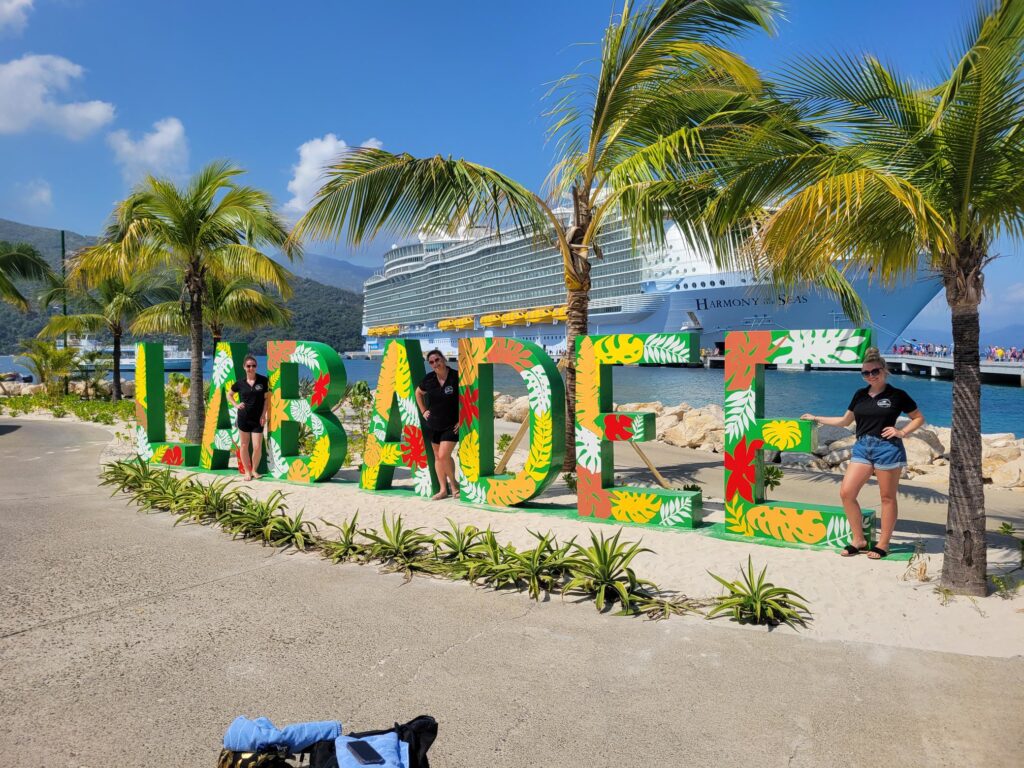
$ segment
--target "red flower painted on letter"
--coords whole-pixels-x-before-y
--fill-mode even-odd
[[[475,388],[468,388],[460,392],[459,399],[459,426],[465,425],[469,426],[475,418],[479,418],[479,389]]]
[[[180,446],[173,446],[166,451],[161,462],[167,465],[180,466],[183,462],[183,454]]]
[[[423,435],[421,430],[412,426],[405,426],[403,430],[403,438],[401,444],[402,459],[404,464],[411,469],[414,467],[422,468],[427,465],[427,460]]]
[[[629,441],[634,435],[632,428],[632,418],[625,415],[609,414],[605,416],[604,423],[605,439],[613,441]]]
[[[315,383],[311,399],[311,404],[315,407],[321,404],[327,396],[328,389],[330,382],[330,376],[327,372],[318,377]]]
[[[754,440],[748,445],[744,436],[736,445],[732,453],[726,452],[724,462],[725,469],[728,474],[728,479],[726,485],[726,499],[731,499],[737,493],[748,502],[753,503],[753,484],[756,478],[756,468],[754,462],[757,451],[765,444],[761,439]]]

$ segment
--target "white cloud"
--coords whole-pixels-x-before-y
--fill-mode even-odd
[[[52,207],[53,201],[52,188],[48,181],[41,179],[35,179],[16,186],[22,207],[34,210],[47,209]]]
[[[114,152],[115,160],[120,167],[124,180],[129,184],[134,184],[147,174],[177,178],[183,177],[187,172],[189,153],[184,126],[177,117],[168,117],[154,123],[152,131],[134,141],[125,130],[114,131],[108,135],[108,143]]]
[[[337,158],[349,145],[331,132],[322,137],[309,140],[298,148],[299,162],[293,166],[293,175],[286,188],[292,196],[282,208],[286,216],[297,218],[305,213],[323,182],[321,177],[323,169]],[[379,149],[384,145],[379,139],[369,138],[360,145]]]
[[[34,0],[0,0],[0,34],[9,32],[17,34],[23,31],[26,25],[28,13],[32,10]]]
[[[1024,282],[1019,282],[1008,285],[1001,300],[1006,301],[1018,306],[1024,302]]]
[[[68,89],[73,80],[80,79],[84,72],[82,67],[62,57],[49,55],[26,55],[18,59],[0,65],[0,134],[14,134],[24,132],[36,126],[43,127],[75,140],[83,139],[113,120],[115,111],[113,104],[99,101],[61,103],[54,99],[55,94]]]

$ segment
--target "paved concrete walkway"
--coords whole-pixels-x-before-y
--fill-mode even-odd
[[[372,567],[332,566],[311,556],[282,554],[197,526],[172,526],[168,515],[142,515],[95,487],[96,463],[108,433],[88,425],[0,419],[0,754],[4,764],[51,766],[213,766],[226,723],[239,713],[266,715],[279,722],[338,717],[346,728],[364,729],[430,712],[442,723],[431,757],[434,766],[901,766],[1018,766],[1024,738],[1017,716],[1024,706],[1024,660],[994,660],[859,644],[812,642],[785,630],[771,633],[694,619],[654,622],[597,615],[590,604],[534,603],[519,594],[498,594],[459,583],[378,574]]]

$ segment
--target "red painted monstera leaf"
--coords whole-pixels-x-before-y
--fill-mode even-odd
[[[604,420],[605,438],[612,441],[629,441],[634,435],[632,428],[632,418],[628,416],[615,414],[607,414]]]
[[[401,444],[401,450],[403,463],[411,469],[414,467],[422,468],[427,465],[427,460],[423,435],[421,430],[412,426],[405,426],[403,430],[403,438]]]
[[[479,419],[479,389],[474,388],[463,390],[459,396],[459,426],[465,425],[470,426],[474,419]]]
[[[314,384],[313,392],[311,398],[311,404],[315,407],[320,405],[326,398],[330,382],[330,376],[327,372],[318,377]]]
[[[726,499],[732,499],[736,493],[749,502],[753,503],[753,487],[756,477],[756,471],[755,460],[757,452],[765,443],[761,440],[754,440],[748,445],[744,436],[736,445],[732,453],[726,452],[724,461],[725,469],[729,474],[726,489]]]

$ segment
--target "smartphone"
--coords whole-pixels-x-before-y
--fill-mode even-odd
[[[355,757],[360,764],[367,765],[376,765],[385,763],[384,758],[368,743],[364,741],[359,740],[347,742],[347,748]]]

